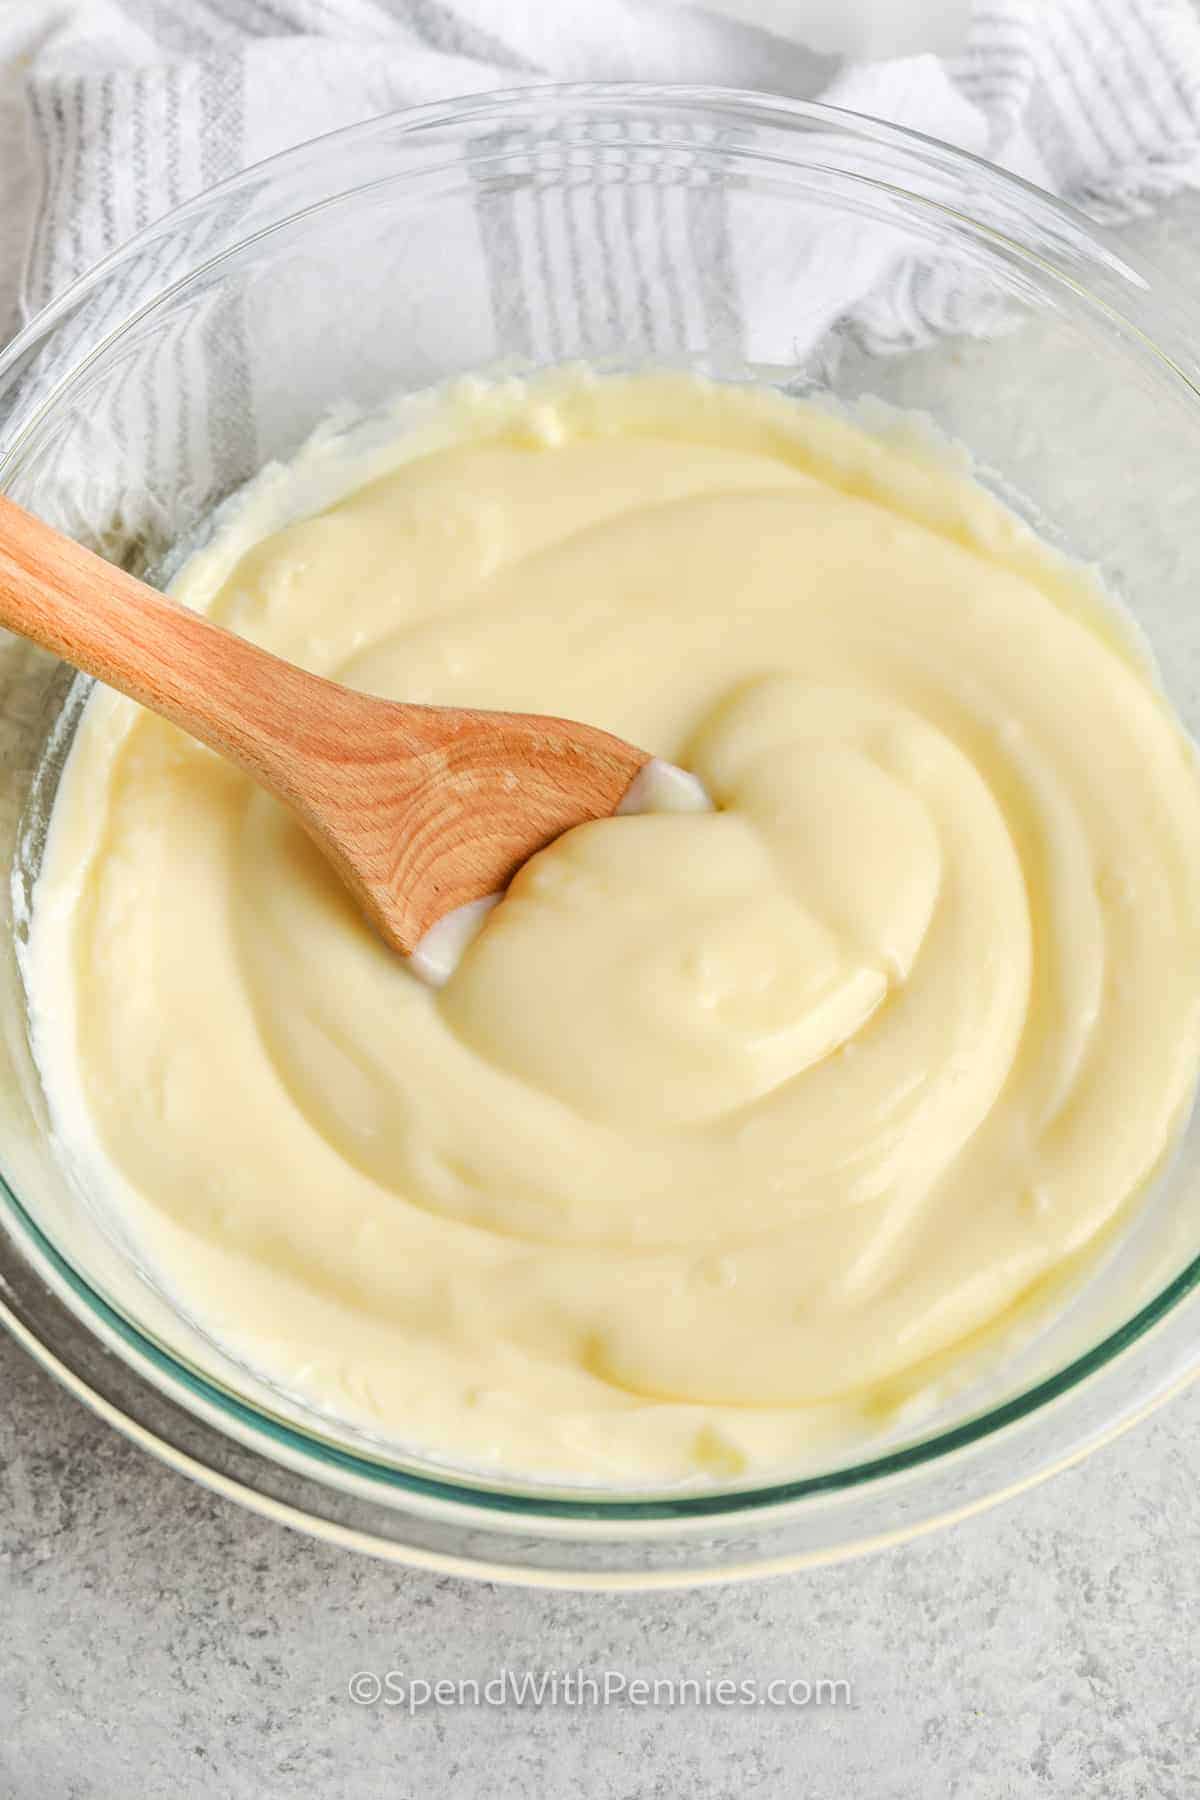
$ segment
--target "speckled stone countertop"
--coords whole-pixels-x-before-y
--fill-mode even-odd
[[[208,1800],[408,1800],[409,1796],[559,1797],[718,1800],[759,1794],[820,1800],[1016,1799],[1193,1800],[1200,1788],[1200,1717],[1195,1704],[1196,1617],[1200,1616],[1200,1387],[1083,1464],[1016,1500],[943,1533],[865,1560],[772,1581],[686,1593],[604,1596],[500,1588],[403,1571],[310,1542],[188,1484],[102,1426],[0,1335],[0,1800]],[[347,1688],[354,1673],[483,1678],[499,1669],[617,1671],[628,1677],[844,1680],[852,1703],[801,1709],[593,1707],[404,1707],[354,1703]],[[1200,298],[1200,196],[1188,196],[1126,234]],[[1097,395],[1097,430],[1120,430],[1120,394]],[[1199,517],[1196,490],[1173,465],[1183,526]],[[987,346],[975,350],[981,397],[997,379]]]
[[[1200,1755],[1194,1659],[1200,1591],[1200,1389],[1083,1464],[1000,1509],[886,1554],[794,1577],[680,1594],[578,1595],[497,1587],[399,1570],[308,1541],[188,1484],[100,1425],[6,1341],[0,1342],[0,1785],[4,1800],[208,1800],[328,1800],[452,1795],[500,1800],[585,1794],[592,1800],[729,1800],[755,1794],[822,1800],[1029,1800],[1042,1795],[1074,1800],[1194,1800]],[[853,1704],[799,1710],[598,1708],[405,1708],[354,1704],[347,1685],[358,1671],[477,1677],[504,1668],[748,1679],[783,1673],[848,1681]]]

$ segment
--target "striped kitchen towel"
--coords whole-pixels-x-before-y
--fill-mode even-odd
[[[406,105],[494,88],[558,80],[671,80],[763,89],[792,97],[812,97],[907,124],[988,157],[1107,219],[1125,217],[1200,177],[1200,16],[1191,0],[975,0],[958,54],[913,56],[841,69],[804,45],[807,0],[740,0],[737,18],[657,0],[409,0],[59,0],[0,20],[0,213],[29,237],[22,278],[11,241],[0,240],[0,308],[21,279],[20,306],[26,316],[131,233],[205,187],[299,140]],[[918,312],[896,321],[896,337],[921,332],[919,297],[907,296]],[[759,10],[776,24],[769,32],[745,22]],[[778,22],[791,15],[796,35],[781,36]]]
[[[1200,179],[1200,20],[1190,0],[963,0],[940,0],[939,52],[844,64],[801,41],[824,0],[718,0],[710,8],[658,0],[282,0],[46,0],[0,19],[0,318],[31,315],[87,267],[192,194],[292,143],[405,105],[488,89],[562,80],[669,80],[757,88],[831,103],[914,127],[999,162],[1106,220],[1121,219]],[[994,322],[960,269],[866,225],[852,243],[842,223],[834,255],[815,231],[780,282],[781,312],[727,320],[733,348],[748,361],[782,361],[826,340],[835,324],[874,352],[916,345],[943,331],[986,333]],[[500,317],[506,307],[532,360],[551,360],[563,347],[543,275],[561,223],[546,213],[506,245],[472,245],[461,273]],[[640,350],[653,355],[674,295],[703,292],[705,243],[721,246],[738,268],[738,219],[728,196],[707,196],[703,235],[662,215],[645,220],[645,242],[675,245],[681,264],[649,294],[634,265],[604,272],[611,290],[626,284]],[[645,205],[688,207],[687,192],[663,200],[661,188]],[[627,253],[636,263],[638,230],[634,220]],[[931,0],[904,0],[906,18]],[[253,436],[253,369],[246,378]]]

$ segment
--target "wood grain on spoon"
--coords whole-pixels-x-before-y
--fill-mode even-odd
[[[613,813],[649,755],[600,729],[547,716],[392,703],[358,693],[265,652],[152,589],[0,497],[0,622],[166,718],[233,761],[290,807],[331,861],[380,935],[397,950],[410,954],[427,929],[451,909],[501,890],[525,860],[574,825]]]

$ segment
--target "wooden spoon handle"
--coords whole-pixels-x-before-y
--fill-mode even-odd
[[[233,755],[251,775],[285,795],[296,749],[303,743],[305,719],[323,716],[332,684],[252,645],[165,596],[44,524],[0,495],[0,624],[26,637],[163,716],[220,752]]]
[[[594,727],[545,716],[387,702],[309,674],[211,623],[65,538],[0,495],[0,623],[99,678],[233,760],[295,811],[387,942],[407,954],[446,911],[502,889],[523,861],[570,827],[612,813],[648,759],[646,753]]]

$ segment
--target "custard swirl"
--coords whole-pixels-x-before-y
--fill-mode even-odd
[[[921,1364],[986,1331],[1116,1221],[1160,1163],[1189,1101],[1200,1057],[1200,788],[1192,751],[1095,582],[1048,550],[968,476],[903,432],[892,441],[772,397],[669,378],[555,379],[462,399],[435,447],[246,551],[221,539],[183,575],[185,598],[307,667],[398,698],[548,710],[599,724],[702,776],[716,812],[617,818],[574,831],[525,867],[446,987],[431,994],[374,938],[298,828],[275,803],[167,726],[108,696],[94,700],[69,764],[34,945],[57,1011],[47,1069],[77,1068],[81,1100],[64,1131],[83,1142],[83,1111],[128,1212],[182,1298],[289,1387],[392,1436],[464,1460],[638,1482],[780,1464],[920,1381]]]

